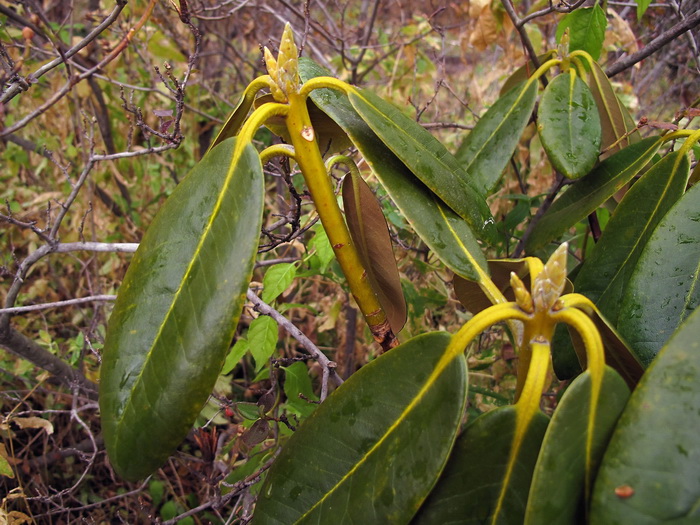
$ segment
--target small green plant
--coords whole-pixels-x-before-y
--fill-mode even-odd
[[[374,338],[386,352],[351,377],[303,421],[283,445],[260,490],[253,523],[342,522],[393,523],[605,523],[610,512],[625,516],[627,505],[646,516],[663,506],[663,519],[693,515],[700,487],[680,455],[700,453],[689,430],[678,437],[675,453],[665,444],[663,458],[693,496],[679,497],[672,488],[648,497],[652,480],[631,472],[630,462],[620,460],[636,444],[633,436],[657,416],[643,411],[663,385],[665,372],[686,365],[682,387],[697,394],[700,360],[685,348],[698,328],[698,314],[689,315],[697,303],[697,187],[687,190],[691,150],[700,132],[682,130],[642,140],[597,62],[583,49],[568,50],[566,32],[559,55],[548,54],[540,66],[523,68],[507,81],[508,88],[471,131],[455,155],[399,109],[371,92],[335,79],[310,60],[299,58],[290,27],[286,26],[277,59],[265,49],[268,74],[252,81],[208,152],[170,196],[145,235],[124,279],[108,328],[101,371],[100,402],[105,443],[114,468],[133,481],[149,475],[171,455],[190,430],[224,365],[252,274],[264,208],[263,163],[275,156],[289,157],[299,167],[335,256]],[[381,208],[350,157],[340,154],[349,144],[355,146],[413,229],[455,275],[458,296],[474,315],[456,334],[425,333],[399,343],[397,336],[406,319],[406,309]],[[560,70],[542,91],[536,118],[537,132],[548,159],[569,187],[528,231],[523,245],[531,257],[487,263],[483,248],[502,242],[485,199],[497,185],[533,113],[544,74]],[[462,430],[468,386],[465,349],[484,329],[503,321],[519,351],[516,403],[485,413]],[[674,310],[667,313],[652,345],[628,345],[618,331],[634,334],[650,314],[637,293],[657,294],[656,277],[645,273],[649,258],[657,259],[674,227],[687,239]],[[576,294],[567,290],[567,230],[591,214],[640,174],[614,212],[600,240],[575,275]],[[575,375],[550,420],[539,409],[551,360],[561,378]],[[274,397],[256,407],[248,435],[250,444],[264,440]],[[253,136],[263,124],[288,142],[257,152]],[[345,217],[339,206],[328,171],[339,163],[350,168],[342,187]],[[280,290],[295,267],[289,265],[268,281],[268,287]],[[645,431],[644,447],[662,442],[666,428]],[[695,410],[675,411],[695,431],[700,424]],[[259,322],[249,330],[248,349],[262,332],[277,336]],[[646,374],[644,368],[665,345],[663,355]],[[553,244],[558,246],[545,265],[534,255],[544,256]],[[554,332],[557,324],[570,326],[571,334]],[[661,159],[656,156],[665,144],[675,145]],[[328,362],[323,373],[334,375]]]

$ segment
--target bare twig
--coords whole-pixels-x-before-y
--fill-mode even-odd
[[[4,308],[0,308],[0,314],[15,314],[61,307],[69,306],[94,302],[105,302],[116,300],[116,295],[96,295],[94,296],[90,296],[66,300],[19,307]]]

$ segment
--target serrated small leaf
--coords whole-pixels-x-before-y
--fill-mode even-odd
[[[684,192],[689,173],[690,164],[687,156],[674,151],[658,162],[634,184],[616,208],[595,248],[582,266],[575,281],[575,290],[585,295],[594,302],[608,321],[613,325],[617,325],[623,293],[636,266],[643,249],[652,233],[663,217]]]
[[[225,375],[231,372],[249,350],[249,345],[247,339],[239,338],[229,352],[224,363],[221,374]]]
[[[591,494],[592,487],[586,488],[586,479],[593,480],[610,437],[631,392],[620,376],[612,368],[606,367],[597,395],[599,400],[591,417],[591,398],[594,387],[590,371],[586,371],[575,379],[567,389],[557,406],[547,429],[535,468],[531,487],[529,492],[525,525],[538,525],[550,523],[574,524],[587,508],[586,493]]]
[[[537,120],[539,136],[546,153],[553,166],[569,179],[577,179],[587,174],[595,165],[600,151],[601,135],[601,126],[597,106],[588,86],[577,76],[570,71],[554,77],[545,89],[541,98]]]
[[[262,315],[250,322],[247,338],[250,352],[255,361],[255,371],[257,372],[264,366],[275,351],[279,335],[278,325],[271,317]]]
[[[556,36],[556,40],[559,44],[566,29],[569,28],[569,52],[577,50],[583,50],[587,52],[592,56],[595,61],[599,59],[605,37],[605,32],[607,25],[607,21],[604,10],[596,3],[594,7],[588,8],[579,8],[565,15],[557,26]]]
[[[407,117],[397,108],[368,90],[354,89],[348,95],[349,100],[355,110],[369,126],[376,135],[413,174],[455,212],[467,221],[478,237],[491,241],[495,239],[494,221],[485,199],[473,186],[469,176],[454,156],[434,137],[415,121]]]
[[[526,243],[526,251],[533,254],[549,242],[557,238],[569,229],[592,213],[626,184],[648,164],[661,146],[662,142],[658,137],[649,137],[626,148],[601,162],[589,175],[575,182],[557,199],[537,223]]]
[[[657,357],[632,395],[619,421],[605,454],[595,483],[590,523],[596,525],[615,523],[642,525],[660,525],[681,517],[692,517],[697,522],[697,503],[700,499],[700,479],[698,475],[700,420],[700,310],[696,310],[681,326]],[[626,497],[620,497],[620,487],[625,489]]]
[[[288,441],[268,473],[255,508],[252,525],[307,522],[322,523],[406,523],[415,513],[442,470],[457,433],[466,401],[467,373],[463,354],[444,357],[451,337],[444,333],[429,333],[414,338],[384,354],[355,373],[306,419]]]
[[[321,224],[317,224],[313,229],[314,231],[314,235],[308,243],[308,249],[315,251],[318,258],[321,264],[320,268],[321,272],[325,272],[330,264],[335,258],[335,254],[329,240],[324,228]]]
[[[404,297],[399,274],[393,252],[389,230],[380,205],[369,187],[359,174],[351,173],[343,179],[342,194],[347,225],[373,288],[382,307],[387,315],[392,331],[396,334],[403,328],[407,317],[406,302]]]
[[[159,467],[184,439],[208,398],[224,363],[242,307],[254,264],[262,218],[264,188],[262,166],[257,152],[249,143],[237,148],[235,139],[228,139],[212,149],[176,188],[152,222],[132,260],[121,287],[108,325],[100,375],[100,406],[103,435],[111,463],[120,475],[130,480],[142,479]]]
[[[263,285],[262,300],[267,303],[271,303],[289,287],[295,279],[297,271],[296,263],[279,263],[268,268],[263,278]]]
[[[620,312],[618,328],[644,364],[648,365],[679,326],[700,304],[700,185],[696,185],[686,192],[661,221],[651,236],[641,255],[624,294]]]
[[[537,81],[527,81],[514,87],[506,94],[502,96],[485,112],[460,146],[455,156],[466,172],[472,185],[483,195],[487,195],[498,183],[510,159],[531,116],[537,96],[538,86]]]

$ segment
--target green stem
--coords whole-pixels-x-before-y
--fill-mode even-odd
[[[305,96],[298,93],[289,94],[289,113],[287,117],[287,126],[295,151],[295,155],[324,228],[353,295],[374,337],[385,351],[397,345],[398,342],[389,324],[388,320],[368,279],[359,255],[353,243],[341,212],[318,146],[307,108]]]

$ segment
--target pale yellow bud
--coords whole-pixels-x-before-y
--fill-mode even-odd
[[[515,295],[515,300],[520,309],[527,313],[534,313],[534,307],[532,297],[522,281],[515,272],[511,272],[510,277],[510,283]]]
[[[541,311],[549,310],[554,307],[564,288],[566,281],[566,263],[568,246],[565,242],[554,252],[540,273],[535,278],[532,289],[534,302],[536,310]]]
[[[281,41],[278,56],[276,60],[267,48],[264,49],[264,56],[267,69],[269,74],[273,81],[271,88],[272,94],[276,101],[281,102],[287,102],[289,94],[298,92],[301,84],[298,69],[298,50],[295,44],[291,26],[287,23],[284,30]]]

